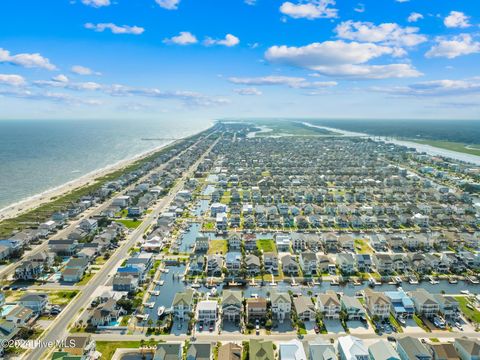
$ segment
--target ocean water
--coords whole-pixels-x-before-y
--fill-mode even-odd
[[[68,182],[94,171],[153,149],[170,141],[166,140],[143,141],[142,138],[168,139],[185,137],[207,128],[211,122],[198,120],[182,121],[148,120],[142,121],[118,120],[3,120],[0,123],[0,209],[17,202]]]

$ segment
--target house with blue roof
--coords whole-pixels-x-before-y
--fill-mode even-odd
[[[403,291],[400,287],[397,291],[389,291],[385,292],[386,297],[390,300],[391,304],[391,311],[396,318],[400,317],[407,318],[412,318],[415,312],[415,307],[414,303],[410,297]]]

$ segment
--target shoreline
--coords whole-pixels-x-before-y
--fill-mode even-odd
[[[120,160],[113,164],[92,171],[77,178],[34,195],[28,197],[0,209],[0,221],[6,220],[20,215],[36,208],[48,202],[52,201],[52,197],[58,197],[76,189],[87,185],[92,182],[97,178],[107,175],[112,172],[119,170],[126,167],[134,162],[142,159],[178,141],[196,134],[192,134],[180,139],[169,141],[152,149],[133,156],[127,159]]]

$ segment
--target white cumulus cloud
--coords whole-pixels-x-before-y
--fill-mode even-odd
[[[52,64],[49,59],[44,57],[38,53],[22,53],[14,55],[11,55],[9,51],[4,49],[0,48],[0,63],[9,63],[15,65],[21,66],[27,68],[43,68],[49,70],[54,70],[57,68]]]
[[[204,45],[208,46],[219,45],[227,46],[228,47],[232,47],[238,45],[240,42],[239,38],[231,34],[227,34],[224,39],[218,39],[206,38],[204,42]]]
[[[291,88],[303,89],[322,88],[332,87],[337,85],[337,82],[333,81],[317,81],[311,82],[302,77],[280,76],[264,76],[262,77],[231,77],[227,80],[232,83],[242,85],[268,86],[283,85],[287,86]]]
[[[156,3],[161,7],[168,10],[177,10],[180,3],[180,0],[155,0]]]
[[[0,84],[4,85],[15,86],[20,86],[25,85],[26,81],[25,80],[22,76],[14,74],[0,74]]]
[[[248,88],[234,89],[235,92],[240,95],[247,96],[257,96],[262,95],[262,92],[259,90],[253,87],[250,87]]]
[[[408,22],[417,22],[419,20],[424,18],[425,17],[421,14],[417,12],[411,12],[407,19]]]
[[[395,23],[384,23],[377,25],[370,22],[355,22],[350,20],[340,23],[335,29],[335,31],[340,38],[365,42],[381,43],[383,44],[408,47],[417,45],[426,41],[427,41],[427,37],[418,33],[419,29],[416,27],[402,27]]]
[[[326,41],[322,43],[313,43],[302,47],[273,46],[268,49],[265,54],[265,58],[271,62],[315,70],[320,74],[330,76],[380,79],[394,77],[392,78],[413,77],[422,75],[409,64],[367,65],[367,61],[387,55],[394,56],[403,55],[403,53],[396,48],[370,43],[348,42],[341,40],[336,41]]]
[[[429,50],[425,55],[427,58],[440,57],[445,57],[451,59],[459,56],[472,54],[480,52],[480,42],[474,40],[470,34],[461,34],[450,38],[444,37],[436,37],[436,44],[432,46]]]
[[[451,11],[449,15],[444,19],[444,25],[449,28],[465,28],[471,26],[469,23],[469,17],[464,14],[463,12],[455,11]]]
[[[289,16],[295,19],[303,18],[311,20],[319,18],[336,18],[338,15],[338,9],[331,7],[335,5],[335,0],[309,0],[307,1],[301,1],[297,3],[293,3],[289,1],[283,3],[280,7],[280,12],[285,15]]]
[[[198,42],[196,36],[191,33],[186,31],[183,31],[179,33],[179,35],[164,39],[163,42],[168,44],[187,45],[194,44]]]
[[[129,34],[138,35],[142,34],[145,30],[144,28],[138,26],[134,26],[122,25],[120,26],[113,23],[100,23],[96,24],[90,23],[85,23],[85,28],[93,30],[97,32],[102,32],[108,29],[114,34]]]
[[[110,0],[82,0],[82,3],[85,5],[94,7],[99,8],[99,7],[108,6],[111,4]]]
[[[75,65],[71,67],[71,71],[74,73],[78,75],[101,75],[101,73],[100,72],[96,72],[89,68],[84,66],[79,65]]]

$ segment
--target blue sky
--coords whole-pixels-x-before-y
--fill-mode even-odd
[[[480,104],[480,5],[474,0],[362,0],[358,1],[308,0],[65,0],[46,1],[17,0],[0,4],[0,118],[159,118],[172,119],[193,118],[206,119],[241,117],[396,118],[478,119]]]

